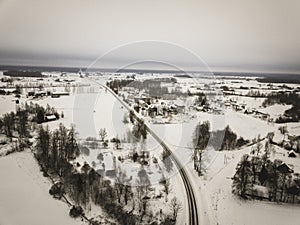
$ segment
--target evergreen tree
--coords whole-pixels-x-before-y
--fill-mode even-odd
[[[230,150],[235,149],[237,142],[236,144],[237,139],[237,135],[231,130],[229,126],[226,126],[224,133],[224,136],[223,141],[221,146],[221,150]]]
[[[28,122],[29,124],[28,117],[28,112],[25,110],[18,110],[16,114],[17,122],[17,130],[19,134],[20,137],[28,137],[29,133],[28,128]]]
[[[4,132],[7,137],[11,137],[13,136],[13,132],[15,127],[15,115],[12,111],[11,113],[8,113],[4,114],[3,119],[3,124]]]
[[[170,157],[170,153],[166,150],[164,149],[162,153],[162,160],[166,169],[167,173],[168,172],[172,171],[173,167],[173,163]]]
[[[103,142],[107,136],[107,133],[105,128],[101,128],[99,131],[100,140]]]
[[[202,173],[202,167],[203,155],[204,151],[208,144],[210,137],[210,125],[209,121],[204,121],[206,122],[200,123],[195,128],[193,140],[194,148],[194,157],[193,155],[194,163],[194,168],[198,173],[199,177]]]
[[[43,126],[40,126],[38,131],[37,142],[37,156],[42,165],[44,171],[47,172],[49,167],[50,159],[50,143],[51,133],[48,128],[44,129]]]
[[[252,180],[251,181],[253,173],[252,175],[251,163],[249,159],[249,154],[248,156],[247,154],[243,156],[241,160],[237,166],[235,175],[233,177],[233,182],[232,186],[233,188],[233,193],[243,198],[247,198],[247,195],[252,192],[253,183]]]
[[[76,158],[79,154],[79,148],[77,144],[76,138],[76,134],[74,126],[72,126],[68,132],[67,136],[66,147],[65,152],[66,150],[66,159],[68,160]]]
[[[45,109],[42,107],[38,106],[36,109],[36,122],[39,124],[44,122],[45,120]]]

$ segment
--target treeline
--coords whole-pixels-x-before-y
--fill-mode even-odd
[[[161,97],[165,94],[182,94],[181,90],[180,92],[175,90],[169,91],[167,87],[162,87],[160,83],[165,82],[175,83],[178,81],[174,78],[158,78],[156,79],[148,79],[141,81],[133,79],[115,79],[110,81],[106,83],[106,85],[118,94],[119,90],[125,87],[132,87],[139,90],[146,90],[150,96],[157,96]]]
[[[281,75],[266,75],[266,77],[262,78],[257,78],[257,81],[263,83],[287,83],[296,84],[300,84],[300,79],[298,75],[291,75],[283,74]]]
[[[29,126],[28,122],[29,120],[29,116],[28,111],[24,110],[18,110],[17,113],[13,112],[4,114],[0,119],[0,132],[10,138],[15,137],[13,136],[24,137],[29,137]]]
[[[12,71],[7,71],[3,72],[3,75],[13,77],[43,77],[42,73],[38,71],[24,71],[10,70]]]
[[[250,143],[250,141],[246,140],[242,137],[238,137],[236,133],[232,131],[228,124],[224,129],[225,130],[210,131],[210,125],[209,121],[205,121],[205,122],[197,124],[197,125],[194,132],[193,140],[194,148],[197,148],[204,149],[208,146],[212,147],[216,150],[222,151],[223,150],[233,150],[241,147],[245,145]]]
[[[266,100],[262,104],[264,107],[275,104],[283,104],[292,105],[292,108],[285,111],[283,115],[276,119],[276,123],[296,122],[300,121],[300,97],[298,93],[294,92],[273,92],[268,95]]]
[[[203,169],[203,156],[204,152],[207,147],[212,147],[216,150],[222,151],[223,150],[233,150],[241,147],[249,143],[251,141],[246,140],[242,137],[238,138],[237,134],[233,132],[229,126],[226,126],[224,130],[210,131],[210,125],[209,121],[205,121],[197,125],[194,131],[193,138],[193,146],[194,151],[193,155],[194,163],[194,169],[199,173],[197,174],[202,175]]]
[[[242,136],[238,137],[236,133],[232,131],[229,126],[230,125],[226,126],[224,130],[220,130],[214,131],[211,133],[211,142],[210,144],[217,150],[221,150],[219,151],[226,150],[232,150],[237,149],[241,147],[250,143],[250,141],[249,140],[245,140]]]
[[[275,202],[279,202],[300,203],[300,179],[299,174],[293,173],[293,171],[288,165],[279,160],[270,161],[265,154],[263,156],[253,155],[249,155],[245,154],[237,166],[235,175],[233,177],[232,190],[233,194],[245,199],[253,199],[266,200]]]
[[[107,82],[106,85],[107,86],[111,89],[115,91],[120,89],[124,87],[126,87],[130,85],[131,88],[132,86],[131,82],[132,83],[135,83],[135,85],[140,84],[142,83],[138,82],[136,83],[134,79],[114,79],[112,80]]]
[[[137,89],[143,89],[153,87],[160,87],[162,82],[169,83],[177,83],[177,82],[176,78],[173,78],[168,77],[164,78],[160,78],[141,80],[135,80],[134,78],[120,79],[114,79],[112,80],[107,82],[106,85],[112,89],[119,89],[125,87],[133,87]]]

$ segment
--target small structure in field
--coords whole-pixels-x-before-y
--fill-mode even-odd
[[[47,122],[57,120],[56,116],[52,114],[53,115],[49,115],[45,116],[45,121]]]
[[[61,96],[68,96],[69,94],[69,92],[52,92],[51,97],[54,98],[59,98]]]
[[[112,153],[110,152],[106,152],[103,154],[104,160],[103,159],[104,165],[104,167],[105,175],[110,177],[114,177],[116,174],[116,160]]]
[[[39,97],[43,97],[47,95],[46,91],[38,91],[37,93],[36,91],[34,97],[37,97],[35,98]]]
[[[289,150],[288,157],[295,158],[297,157],[297,153],[293,150],[291,150],[290,152]]]
[[[254,185],[253,188],[253,193],[250,194],[253,195],[254,198],[261,200],[265,199],[268,200],[269,198],[269,191],[267,187],[259,185]]]
[[[33,91],[29,91],[27,95],[28,97],[31,96],[35,96],[35,92]]]
[[[294,172],[293,169],[292,169],[285,163],[281,163],[283,164],[279,165],[276,169],[282,173],[285,174],[293,173]]]

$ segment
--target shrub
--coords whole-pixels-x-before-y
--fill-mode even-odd
[[[59,183],[55,183],[54,186],[53,184],[49,191],[49,194],[53,196],[54,198],[58,198],[60,199],[64,193],[64,190],[62,182],[57,182]]]
[[[72,206],[72,208],[70,210],[69,215],[74,218],[78,218],[79,216],[84,215],[84,214],[83,210],[81,206]]]

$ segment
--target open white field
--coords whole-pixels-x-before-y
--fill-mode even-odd
[[[59,224],[70,225],[79,225],[86,224],[79,219],[74,219],[69,216],[69,208],[66,203],[55,199],[50,196],[48,192],[51,185],[47,178],[43,177],[35,160],[31,152],[22,152],[20,153],[16,153],[0,158],[0,224],[9,225],[55,225]]]
[[[231,186],[232,182],[230,178],[234,175],[236,166],[243,154],[251,152],[251,148],[249,147],[239,151],[225,152],[219,152],[213,165],[208,169],[206,177],[201,186],[201,193],[206,193],[208,207],[208,211],[211,215],[209,216],[211,224],[225,225],[229,224],[236,225],[244,224],[247,225],[268,224],[277,225],[286,224],[290,225],[297,224],[300,219],[300,205],[283,204],[279,204],[271,202],[253,201],[246,201],[236,198],[231,192]],[[276,153],[276,158],[279,158],[287,162],[290,162],[287,156],[277,155]],[[294,163],[299,164],[300,162],[299,158],[294,160]],[[227,158],[227,163],[224,163],[224,154]]]

